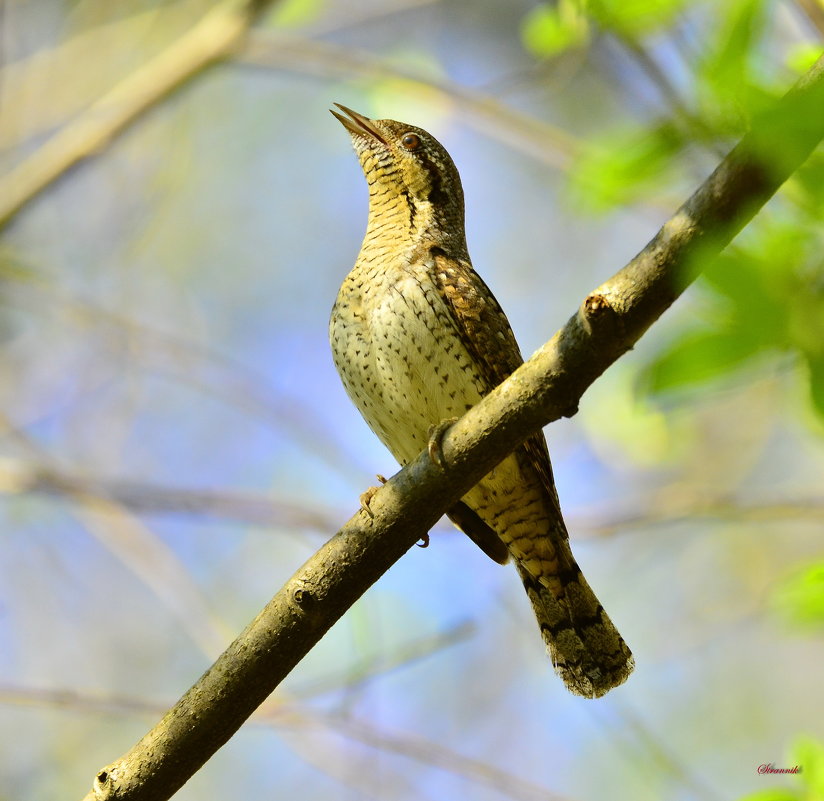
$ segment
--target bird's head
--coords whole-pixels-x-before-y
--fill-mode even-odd
[[[372,120],[340,104],[335,104],[344,114],[331,110],[333,114],[348,131],[370,188],[370,208],[373,213],[380,210],[381,204],[394,207],[400,202],[408,206],[411,231],[417,234],[459,232],[463,237],[464,209],[463,191],[458,171],[446,150],[431,134],[416,126],[388,119]]]

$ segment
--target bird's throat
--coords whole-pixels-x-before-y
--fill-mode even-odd
[[[379,187],[373,187],[370,197],[369,218],[363,244],[362,253],[369,251],[373,255],[390,252],[398,253],[415,251],[421,243],[434,243],[457,255],[466,251],[462,214],[459,225],[454,225],[455,215],[445,214],[443,209],[428,201],[417,200],[407,192],[381,192]]]

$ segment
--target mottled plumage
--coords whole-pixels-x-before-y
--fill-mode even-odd
[[[459,175],[448,153],[431,135],[417,127],[390,120],[371,120],[340,105],[347,117],[332,111],[349,132],[369,185],[370,206],[367,230],[358,260],[343,283],[331,315],[330,336],[334,360],[347,392],[369,425],[402,465],[408,463],[427,447],[430,428],[448,418],[459,417],[523,363],[521,354],[503,310],[471,265],[465,243],[463,194]],[[572,555],[555,488],[545,438],[538,432],[490,473],[449,513],[450,518],[496,561],[504,562],[511,555],[527,590],[556,670],[573,693],[596,698],[624,681],[633,669],[633,657],[584,578]]]

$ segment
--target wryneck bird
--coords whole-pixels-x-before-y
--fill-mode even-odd
[[[332,111],[350,135],[369,187],[369,213],[366,233],[355,266],[343,282],[330,317],[330,337],[334,361],[349,395],[369,426],[403,466],[428,447],[437,456],[437,444],[429,435],[446,421],[460,416],[522,365],[523,358],[503,310],[471,264],[465,241],[463,192],[458,171],[446,150],[432,135],[416,126],[391,120],[373,120],[336,103],[342,113]],[[447,516],[492,558],[503,564],[511,557],[525,586],[555,669],[571,693],[596,698],[625,681],[635,665],[630,651],[589,586],[573,557],[554,482],[544,434],[537,432],[488,474],[449,511]]]

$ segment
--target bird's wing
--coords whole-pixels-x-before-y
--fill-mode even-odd
[[[438,248],[433,248],[434,268],[433,279],[461,336],[462,341],[485,382],[484,395],[503,382],[523,363],[523,358],[505,313],[485,283],[467,261],[453,258]],[[546,442],[542,432],[537,432],[526,440],[516,454],[538,473],[547,492],[550,504],[557,513],[558,520],[562,519]],[[562,531],[567,532],[561,522]]]

